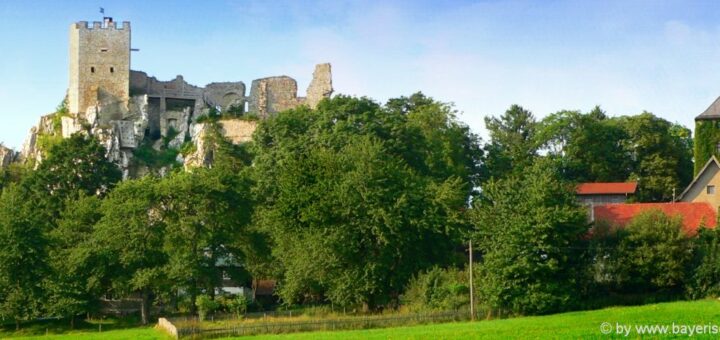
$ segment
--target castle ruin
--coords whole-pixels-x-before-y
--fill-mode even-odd
[[[242,81],[230,82],[214,82],[201,87],[187,83],[181,75],[170,81],[161,81],[141,71],[131,70],[131,26],[129,22],[116,23],[112,18],[105,18],[103,22],[77,22],[70,25],[69,42],[69,85],[67,93],[66,112],[56,113],[41,117],[39,124],[32,128],[20,154],[20,159],[39,162],[43,159],[39,140],[42,136],[55,135],[66,138],[75,133],[86,133],[97,137],[108,149],[108,158],[120,166],[125,177],[139,176],[149,171],[133,163],[133,151],[144,144],[152,145],[153,149],[177,148],[191,140],[195,145],[195,154],[178,157],[178,161],[188,166],[204,165],[208,159],[203,153],[202,139],[206,126],[197,120],[214,110],[222,113],[233,112],[219,121],[221,133],[233,143],[242,143],[250,140],[258,122],[245,117],[266,118],[278,112],[303,105],[314,108],[319,101],[333,93],[330,64],[317,64],[305,97],[298,97],[296,80],[287,76],[268,77],[252,81],[249,94],[246,96],[246,85]]]

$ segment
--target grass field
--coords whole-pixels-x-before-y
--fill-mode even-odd
[[[592,311],[566,313],[546,316],[517,318],[500,320],[438,324],[393,328],[351,331],[298,333],[240,338],[233,339],[416,339],[478,339],[517,338],[540,339],[556,338],[571,339],[589,339],[627,338],[623,335],[615,334],[617,324],[632,327],[628,338],[640,338],[634,326],[653,325],[666,325],[670,326],[668,335],[672,335],[672,325],[720,325],[720,301],[712,300],[666,303],[632,307],[618,307]],[[25,339],[170,339],[161,332],[150,327],[115,329],[101,333],[88,329],[46,336],[38,333],[36,328],[25,329],[26,334],[6,331],[0,331],[0,338],[11,337]],[[600,328],[605,321],[611,325],[611,331],[609,335],[602,334]],[[719,334],[694,334],[691,338],[719,338]],[[674,338],[688,338],[688,334],[676,334]],[[647,335],[643,338],[655,338]]]
[[[21,339],[25,340],[36,339],[41,340],[59,339],[68,340],[72,339],[89,340],[94,339],[99,340],[103,339],[114,340],[137,339],[142,340],[160,340],[171,339],[171,337],[165,335],[161,332],[151,327],[145,328],[136,328],[117,330],[113,330],[101,333],[97,332],[90,332],[84,331],[72,332],[61,334],[42,335],[25,337],[14,337],[11,339]],[[0,338],[4,338],[1,334]]]
[[[143,340],[152,339],[170,339],[165,334],[155,329],[151,326],[147,327],[141,327],[139,321],[135,318],[106,318],[102,320],[76,320],[75,329],[69,330],[69,324],[67,320],[52,320],[38,321],[27,324],[23,324],[19,331],[15,331],[14,324],[6,325],[0,328],[0,339],[12,338],[13,339],[139,339]],[[102,333],[100,330],[102,324]]]
[[[535,339],[561,338],[566,339],[589,339],[626,338],[624,335],[615,335],[616,324],[635,326],[660,324],[672,326],[672,324],[699,325],[714,324],[720,326],[720,302],[713,300],[666,303],[633,307],[619,307],[593,311],[567,313],[547,316],[518,318],[501,320],[439,324],[407,327],[353,331],[301,333],[252,337],[256,339],[453,339],[457,338],[468,339],[526,338]],[[603,322],[611,323],[612,328],[611,335],[605,335],[599,330]],[[720,334],[710,335],[696,335],[691,338],[718,338]],[[628,338],[640,338],[636,330],[632,328]],[[675,338],[688,338],[688,335],[678,334]]]

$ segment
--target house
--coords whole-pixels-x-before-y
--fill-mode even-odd
[[[637,182],[598,182],[596,183],[580,183],[576,188],[576,195],[580,203],[585,205],[592,206],[613,203],[623,203],[637,191]]]
[[[603,221],[611,225],[616,226],[623,227],[631,221],[633,217],[642,212],[653,210],[659,210],[669,216],[681,216],[683,220],[683,228],[688,235],[694,235],[701,225],[710,228],[714,228],[717,223],[717,209],[706,202],[676,202],[672,203],[649,203],[619,204],[615,203],[611,204],[599,205],[593,207],[593,214],[595,221]]]
[[[716,191],[720,189],[720,164],[715,156],[712,156],[705,164],[698,173],[694,179],[680,195],[677,200],[680,202],[701,202],[709,204],[716,212],[719,206],[720,208],[720,194]]]

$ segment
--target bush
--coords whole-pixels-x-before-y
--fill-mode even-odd
[[[682,217],[670,217],[657,209],[639,214],[620,232],[620,238],[615,257],[617,261],[614,270],[614,277],[621,290],[632,292],[667,290],[675,290],[681,288],[685,280],[686,269],[691,258],[691,248],[692,244],[682,228]]]
[[[407,286],[405,292],[401,297],[401,303],[411,310],[420,312],[424,311],[451,310],[458,309],[462,307],[469,306],[469,287],[467,277],[468,273],[454,268],[443,269],[438,267],[433,267],[427,271],[420,273],[412,278]]]
[[[695,299],[707,297],[720,297],[720,230],[701,228],[697,236],[694,240],[694,257],[692,261],[692,272],[686,288],[686,292],[689,297]]]
[[[228,311],[232,312],[239,318],[243,316],[247,311],[250,302],[245,295],[239,294],[227,300],[226,299],[227,307]]]
[[[201,295],[196,298],[195,304],[197,308],[200,321],[204,321],[208,315],[216,310],[220,307],[219,303],[211,298],[210,296],[206,295]]]

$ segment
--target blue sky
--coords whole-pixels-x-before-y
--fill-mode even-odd
[[[483,116],[500,114],[515,102],[541,116],[564,109],[589,110],[598,104],[611,115],[635,114],[645,110],[692,128],[694,116],[703,111],[720,93],[720,3],[687,1],[376,1],[286,1],[27,1],[1,0],[0,11],[0,142],[19,149],[30,127],[44,114],[51,112],[65,95],[68,80],[67,41],[69,25],[74,22],[100,20],[99,6],[117,21],[132,21],[134,47],[142,51],[133,53],[132,67],[167,81],[182,73],[190,83],[201,85],[215,81],[250,81],[260,77],[286,74],[298,80],[302,96],[316,63],[332,62],[335,93],[368,96],[380,101],[421,90],[439,100],[455,103],[461,119],[486,138]]]

